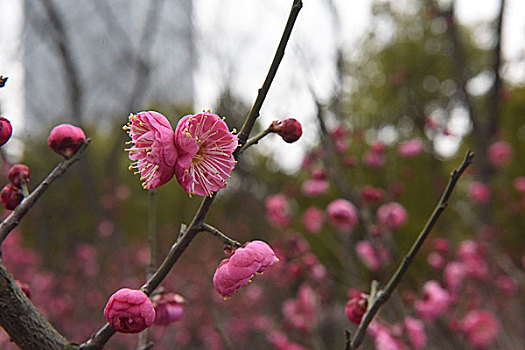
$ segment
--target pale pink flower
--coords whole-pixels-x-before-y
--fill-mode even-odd
[[[464,266],[462,263],[455,261],[448,263],[443,272],[443,278],[448,288],[452,293],[456,293],[459,287],[464,279],[466,275],[466,271]]]
[[[230,132],[224,120],[217,115],[209,112],[204,112],[199,114],[185,116],[178,122],[175,133],[175,142],[179,155],[175,168],[175,174],[179,183],[187,193],[199,195],[210,195],[226,186],[226,180],[230,175],[236,163],[233,154],[238,144],[237,137]]]
[[[296,141],[301,137],[302,133],[302,127],[300,123],[296,119],[292,118],[288,118],[283,121],[274,121],[270,126],[271,132],[274,132],[281,136],[284,141],[288,143],[292,143]]]
[[[520,177],[516,177],[513,182],[513,185],[516,190],[521,193],[525,193],[525,176],[518,176]]]
[[[255,274],[264,272],[267,267],[276,263],[278,260],[274,252],[265,242],[259,241],[253,241],[246,244],[244,247],[236,249],[229,258],[222,260],[213,277],[213,282],[216,289],[222,296],[226,298],[231,296],[236,290],[248,284],[251,279]]]
[[[424,295],[423,299],[416,301],[414,305],[415,309],[421,317],[423,319],[427,321],[432,321],[448,310],[451,301],[450,294],[446,290],[442,288],[438,282],[434,280],[431,280],[426,282],[423,288]]]
[[[371,168],[379,168],[385,165],[385,157],[384,153],[380,152],[374,152],[373,150],[369,150],[363,157],[363,163],[367,166]]]
[[[481,280],[485,279],[488,275],[488,267],[479,245],[475,242],[471,240],[464,240],[459,244],[458,251],[457,255],[459,260],[462,264],[464,268],[466,273],[469,277]]]
[[[282,309],[285,324],[302,332],[306,333],[310,331],[315,324],[316,318],[316,312],[318,305],[318,298],[312,288],[303,283],[299,288],[297,298],[289,299],[284,302]]]
[[[304,195],[311,197],[315,197],[316,196],[321,195],[327,192],[329,188],[329,184],[327,180],[325,179],[309,179],[304,182],[303,183],[301,189]]]
[[[55,152],[61,155],[67,159],[73,156],[80,148],[86,141],[86,137],[83,130],[81,128],[74,126],[70,124],[60,124],[53,128],[48,138],[48,144],[51,149]]]
[[[326,210],[329,222],[337,229],[343,232],[351,232],[358,222],[358,214],[357,210],[354,205],[350,202],[344,199],[337,199],[328,204]]]
[[[427,260],[430,266],[436,269],[442,269],[445,264],[445,260],[443,256],[440,253],[436,252],[432,252],[427,256]]]
[[[320,232],[323,226],[324,222],[324,211],[319,208],[315,206],[309,206],[305,211],[302,217],[302,223],[306,230],[312,234],[316,234]]]
[[[146,294],[140,290],[135,290],[124,288],[114,293],[110,298],[104,310],[104,317],[115,331],[123,333],[138,333],[151,326],[155,319],[155,310],[151,302]]]
[[[486,203],[490,200],[491,196],[491,191],[489,187],[485,184],[481,182],[477,181],[472,183],[471,183],[468,189],[468,193],[470,198],[474,201],[481,204]]]
[[[270,196],[266,200],[265,205],[267,217],[268,221],[273,225],[277,227],[281,228],[285,227],[289,225],[291,221],[291,211],[290,204],[287,198],[282,194],[275,194]]]
[[[399,156],[405,158],[413,157],[419,155],[423,150],[423,142],[418,138],[414,138],[414,139],[403,141],[398,147],[397,151]]]
[[[130,170],[137,169],[135,174],[140,174],[140,180],[144,182],[142,185],[144,189],[152,189],[160,186],[166,183],[172,179],[175,171],[175,166],[178,156],[174,141],[174,133],[168,120],[160,113],[153,111],[144,111],[137,114],[130,114],[128,123],[122,128],[128,132],[131,139],[128,143],[134,145],[126,149],[129,153],[129,159],[133,161],[129,168]]]
[[[349,300],[347,302],[345,306],[345,313],[347,317],[352,323],[357,324],[361,322],[362,318],[365,313],[367,309],[368,303],[368,295],[356,289],[351,289],[348,293]]]
[[[374,248],[370,242],[366,241],[361,241],[356,244],[355,250],[357,254],[363,263],[372,271],[378,271],[381,267],[381,262]]]
[[[152,299],[153,307],[154,305],[156,315],[154,323],[157,325],[165,326],[180,320],[183,316],[184,312],[184,305],[185,301],[183,297],[178,294],[174,293],[161,293],[155,295]]]
[[[335,146],[337,152],[340,153],[344,153],[348,150],[349,146],[349,135],[350,131],[347,126],[343,124],[339,124],[337,127],[330,131],[330,136],[331,136]]]
[[[508,142],[504,141],[497,141],[490,146],[488,150],[488,157],[492,164],[496,166],[500,166],[508,163],[512,159],[513,155],[513,151],[511,146]]]
[[[407,316],[404,321],[405,328],[410,342],[414,350],[418,350],[422,349],[426,346],[427,340],[423,322],[413,317]]]
[[[385,204],[379,207],[377,211],[377,220],[380,226],[386,228],[390,229],[394,229],[398,228],[404,224],[406,220],[408,215],[406,210],[400,203],[396,202],[390,202],[392,203]]]
[[[403,343],[395,338],[390,330],[385,326],[377,322],[372,322],[368,328],[368,331],[374,340],[376,350],[403,350],[405,347]]]
[[[461,330],[465,333],[470,344],[477,349],[485,349],[491,345],[496,339],[499,333],[499,326],[496,317],[491,312],[484,310],[473,310],[466,315],[461,322]]]

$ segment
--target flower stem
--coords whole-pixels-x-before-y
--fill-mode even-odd
[[[259,141],[270,133],[271,133],[271,129],[269,126],[268,128],[264,130],[252,138],[248,140],[244,146],[240,149],[238,153],[239,155],[243,153],[246,149],[258,143]]]
[[[237,248],[241,247],[244,245],[237,241],[230,238],[216,228],[210,225],[206,224],[202,224],[201,226],[201,230],[204,231],[208,232],[219,238],[225,245],[228,245]]]
[[[362,319],[350,344],[350,350],[356,350],[362,343],[367,328],[381,307],[388,299],[404,276],[407,270],[427,237],[436,223],[442,213],[448,205],[448,200],[458,180],[472,162],[475,154],[469,150],[466,155],[461,165],[451,173],[449,181],[440,199],[431,215],[419,235],[391,278],[384,289],[380,289],[375,292],[374,284],[372,284],[372,289],[368,308]]]

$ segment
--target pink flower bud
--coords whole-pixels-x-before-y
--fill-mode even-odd
[[[465,333],[470,344],[475,348],[487,348],[495,341],[499,333],[499,326],[496,317],[491,312],[484,310],[474,310],[469,312],[461,322],[461,330]]]
[[[336,199],[329,204],[326,209],[327,214],[329,222],[337,229],[343,232],[351,232],[358,222],[358,214],[357,210],[354,205],[350,202],[344,199]]]
[[[276,194],[268,197],[265,203],[267,218],[270,223],[274,226],[280,228],[285,227],[289,225],[291,221],[291,210],[290,205],[286,197],[282,194]]]
[[[185,301],[183,297],[178,294],[174,293],[162,293],[155,295],[152,299],[153,306],[155,309],[155,315],[156,315],[154,323],[157,325],[165,326],[177,321],[181,319],[184,313],[184,306]]]
[[[292,143],[296,141],[301,137],[302,133],[302,127],[300,123],[296,119],[292,118],[288,118],[283,121],[279,122],[280,121],[275,121],[271,124],[270,128],[271,132],[274,132],[281,136],[284,141],[288,143]]]
[[[68,159],[72,157],[86,141],[86,137],[83,130],[81,128],[74,126],[70,124],[60,124],[53,128],[48,138],[48,144],[51,149],[55,152],[61,155],[65,158]]]
[[[513,151],[511,146],[508,142],[502,141],[497,141],[490,146],[488,150],[488,157],[492,164],[496,166],[500,166],[509,163],[513,156]]]
[[[400,144],[397,151],[399,156],[405,158],[413,157],[419,155],[423,150],[423,142],[418,138],[413,138],[415,139],[407,140],[405,141]]]
[[[349,298],[348,302],[346,304],[345,309],[345,313],[347,317],[352,323],[356,324],[360,324],[361,320],[367,309],[368,301],[368,295],[360,291],[355,289],[351,289],[348,294]]]
[[[146,111],[129,115],[129,122],[122,128],[128,132],[131,139],[128,143],[134,145],[124,150],[129,151],[129,159],[134,162],[129,166],[129,170],[136,169],[135,174],[140,174],[140,180],[144,182],[142,185],[144,189],[152,189],[163,185],[168,182],[173,178],[175,171],[175,166],[178,156],[177,150],[175,146],[175,135],[171,126],[166,117],[159,113],[154,111]]]
[[[20,204],[23,199],[23,196],[21,192],[20,188],[11,183],[5,185],[0,194],[0,199],[5,209],[9,210],[13,210]]]
[[[204,112],[193,115],[188,115],[180,119],[177,125],[175,133],[175,142],[179,155],[175,168],[175,174],[178,182],[187,193],[199,195],[209,195],[227,186],[226,180],[230,175],[236,163],[233,154],[238,144],[237,137],[230,132],[227,125],[223,119],[217,115],[209,112]]]
[[[357,254],[363,263],[372,271],[377,271],[381,269],[381,262],[378,255],[376,251],[370,242],[366,241],[361,241],[356,244],[355,249]]]
[[[146,294],[140,290],[135,290],[124,288],[114,293],[110,298],[104,310],[104,316],[113,329],[122,333],[138,333],[151,326],[155,319],[155,310],[151,302]]]
[[[380,226],[386,228],[390,229],[394,229],[398,228],[404,224],[406,220],[408,215],[406,210],[400,203],[394,202],[390,202],[392,203],[385,204],[379,207],[377,211],[377,219]]]
[[[29,181],[30,175],[30,170],[26,165],[22,164],[18,164],[18,165],[13,166],[9,169],[8,174],[8,178],[11,183],[19,187],[22,182],[26,182]]]
[[[253,241],[246,244],[244,247],[236,249],[229,258],[222,260],[213,277],[213,282],[216,289],[222,296],[226,298],[231,296],[235,291],[248,284],[255,274],[264,272],[267,267],[276,263],[278,260],[274,252],[265,242],[259,241]]]
[[[0,146],[3,146],[10,138],[12,134],[12,127],[10,121],[3,117],[0,117]]]

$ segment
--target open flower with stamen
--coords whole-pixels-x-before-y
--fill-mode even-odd
[[[209,195],[226,186],[226,180],[236,164],[233,154],[238,145],[237,137],[230,132],[224,120],[217,115],[208,111],[194,115],[187,115],[179,121],[175,131],[175,141],[179,155],[175,168],[175,174],[179,183],[188,194]]]
[[[129,115],[129,123],[122,128],[128,132],[131,139],[127,144],[133,144],[133,146],[124,150],[129,151],[129,157],[133,162],[130,166],[129,170],[137,169],[136,174],[140,174],[140,180],[143,181],[143,188],[150,189],[158,187],[168,182],[173,178],[175,170],[175,166],[178,156],[174,139],[175,137],[174,132],[168,120],[162,114],[152,111],[147,111]]]

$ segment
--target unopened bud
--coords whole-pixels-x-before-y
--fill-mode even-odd
[[[18,187],[20,187],[21,183],[29,181],[30,175],[30,170],[26,165],[22,164],[18,164],[18,165],[13,166],[9,169],[8,174],[8,178],[11,183]]]
[[[292,143],[296,141],[301,137],[302,133],[302,128],[300,123],[296,119],[292,118],[288,118],[283,121],[279,122],[280,121],[275,121],[271,124],[270,128],[271,132],[274,132],[281,136],[285,142]]]
[[[12,134],[12,127],[10,122],[6,118],[0,117],[0,146],[3,146],[10,138]]]
[[[11,183],[5,185],[0,194],[0,199],[5,209],[10,210],[14,210],[20,203],[23,199],[23,196],[21,192],[20,188]]]
[[[48,138],[48,144],[51,149],[55,152],[61,155],[67,159],[71,158],[79,149],[86,141],[86,137],[83,130],[81,128],[74,126],[70,124],[60,124],[53,129],[50,134]]]

